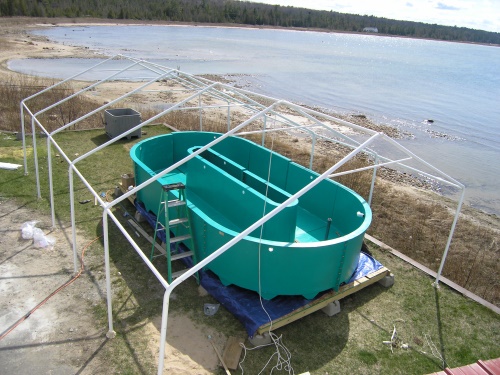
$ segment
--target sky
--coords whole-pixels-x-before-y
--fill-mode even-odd
[[[451,26],[464,27],[489,31],[500,32],[500,0],[375,0],[311,0],[307,1],[301,0],[250,0],[255,2],[324,10],[364,15],[371,15],[393,19],[414,21]]]

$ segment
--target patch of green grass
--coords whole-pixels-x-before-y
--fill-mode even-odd
[[[309,371],[313,374],[422,374],[440,371],[443,359],[449,367],[461,366],[479,360],[500,357],[500,320],[497,314],[456,293],[443,285],[439,290],[433,289],[430,278],[374,245],[370,249],[378,260],[396,275],[396,284],[388,289],[375,284],[341,300],[341,313],[332,317],[316,312],[275,331],[293,356],[291,362],[296,374]],[[144,325],[161,314],[164,290],[154,276],[110,220],[110,255],[112,263],[113,309],[116,338],[107,342],[104,352],[120,374],[155,373],[156,362],[147,347],[149,338],[142,334]],[[225,309],[221,307],[215,316],[208,317],[203,314],[203,304],[216,302],[211,296],[200,297],[195,279],[190,279],[177,288],[170,303],[170,311],[187,315],[199,325],[211,327],[227,336],[246,336],[241,323]],[[106,192],[114,189],[123,173],[132,172],[132,165],[127,151],[138,139],[120,141],[78,164],[81,171],[99,191]],[[38,151],[41,174],[42,200],[36,199],[33,160],[29,160],[30,175],[25,176],[22,169],[15,171],[0,171],[0,196],[17,200],[44,213],[49,213],[46,146],[42,137]],[[75,178],[75,195],[77,201],[91,199],[91,203],[75,205],[77,226],[91,238],[102,235],[102,210],[93,204],[93,198],[83,184]],[[52,149],[54,177],[55,207],[57,220],[67,223],[69,218],[68,166]],[[60,133],[57,139],[73,159],[108,140],[102,129],[84,132]],[[275,351],[273,346],[249,352],[244,363],[245,373],[251,374],[258,373]],[[88,270],[103,283],[104,273],[96,272],[103,269],[103,250],[102,241],[90,247],[88,254]],[[107,311],[105,301],[93,308],[97,324],[107,327]],[[133,213],[133,205],[126,201],[114,208],[116,216],[125,223],[125,212]],[[398,346],[392,349],[382,342],[390,340],[395,326],[401,343],[408,345],[408,349]],[[0,134],[0,147],[20,148],[22,142]],[[145,129],[150,136],[166,131],[164,127],[152,126]],[[164,261],[159,258],[153,262],[161,273],[166,274]],[[138,244],[148,253],[151,245],[138,237]],[[2,161],[22,164],[22,159],[13,156]]]
[[[365,350],[360,350],[356,353],[358,357],[364,364],[372,366],[374,365],[378,362],[378,358],[377,355],[369,351]]]

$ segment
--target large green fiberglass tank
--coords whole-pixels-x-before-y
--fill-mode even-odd
[[[331,288],[336,289],[350,278],[357,266],[364,235],[371,222],[371,210],[363,198],[343,185],[330,180],[324,180],[298,199],[293,201],[282,211],[213,261],[206,268],[216,273],[224,284],[232,284],[255,291],[260,291],[264,298],[270,299],[278,295],[301,295],[310,299],[320,292]],[[194,250],[199,261],[212,253],[311,182],[318,174],[293,162],[289,159],[243,138],[228,137],[138,192],[137,199],[150,211],[156,214],[162,185],[177,182],[184,182],[194,237]],[[177,132],[148,139],[136,144],[130,152],[134,163],[136,183],[138,185],[221,136],[219,133],[199,132]]]

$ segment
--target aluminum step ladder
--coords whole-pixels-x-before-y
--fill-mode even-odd
[[[189,268],[172,273],[172,261],[183,259],[191,256],[194,264],[196,264],[196,258],[194,250],[194,242],[185,193],[185,185],[182,183],[174,183],[163,185],[162,188],[154,231],[153,244],[150,257],[151,262],[155,257],[162,256],[166,256],[167,262],[167,280],[170,284],[172,280],[186,272]],[[159,254],[155,254],[157,234],[163,231],[165,234],[164,251]],[[179,244],[185,242],[190,242],[189,251],[180,251]],[[169,195],[173,196],[174,199],[169,200]],[[173,194],[176,190],[177,194]]]

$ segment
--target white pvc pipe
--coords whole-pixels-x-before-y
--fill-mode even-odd
[[[73,170],[70,165],[68,172],[69,176],[69,182],[70,204],[70,217],[72,229],[73,254],[74,260],[74,272],[77,273],[77,260],[76,237],[76,221],[75,216],[74,193]]]
[[[52,167],[51,146],[51,139],[50,134],[47,138],[47,161],[48,165],[49,183],[49,192],[50,200],[51,212],[52,228],[55,228],[55,209],[53,188]]]
[[[28,175],[27,165],[26,144],[25,140],[24,117],[24,112],[23,108],[26,108],[32,117],[34,116],[27,106],[26,102],[30,100],[67,82],[72,80],[81,75],[95,68],[100,65],[105,63],[115,58],[116,56],[105,60],[87,69],[64,80],[42,90],[22,100],[20,104],[21,108],[21,122],[22,130],[21,130],[23,145],[24,159],[25,175]],[[36,178],[37,180],[37,186],[39,186],[39,178],[38,174]],[[36,188],[39,189],[39,187]]]
[[[166,288],[170,285],[168,283],[158,271],[134,240],[129,234],[126,229],[122,226],[120,222],[112,212],[105,206],[104,211],[106,211],[108,216],[113,220],[117,227],[122,233],[140,257],[152,272],[157,279],[158,279],[164,288]],[[108,248],[109,246],[109,240],[108,242]],[[104,212],[103,217],[104,219]]]
[[[108,229],[107,210],[104,210],[103,215],[103,233],[104,243],[105,265],[106,288],[107,300],[107,304],[108,326],[108,331],[107,336],[114,337],[115,333],[114,334],[112,311],[112,302],[111,279],[110,269],[109,252],[109,236]]]
[[[454,233],[459,216],[459,213],[461,209],[464,199],[465,193],[465,189],[463,189],[462,192],[457,208],[453,222],[451,228],[448,238],[439,269],[437,273],[435,283],[433,284],[435,287],[439,287],[439,282],[443,268],[444,268],[445,263]]]
[[[36,134],[34,121],[34,117],[32,117],[32,122],[31,120],[32,128],[33,152],[34,161],[35,167],[35,172],[37,184],[36,183],[37,193],[37,198],[41,200],[41,191],[39,175],[38,157],[37,146]]]
[[[201,99],[201,95],[200,93],[198,97],[199,113],[199,119],[200,131],[203,131],[203,127],[202,114]]]
[[[265,144],[265,141],[267,129],[267,116],[264,116],[263,119],[263,127],[261,140],[261,144],[264,148]],[[238,135],[245,134],[243,133],[239,133]],[[260,132],[259,130],[258,132]]]
[[[109,107],[118,102],[139,91],[143,88],[148,86],[160,79],[164,76],[160,76],[140,86],[124,95],[121,96],[99,107],[78,118],[55,130],[50,134],[54,135],[71,126],[76,124],[81,121],[103,110],[104,109]],[[131,129],[127,132],[122,133],[124,136],[129,134],[135,129],[139,127],[140,126]],[[169,72],[164,75],[170,74]]]
[[[386,135],[384,135],[384,139],[385,139],[408,155],[417,160],[429,168],[438,173],[443,177],[450,181],[441,180],[450,184],[456,184],[456,188],[457,187],[464,189],[464,185],[459,182],[424,160],[419,157],[405,147]],[[425,173],[426,172],[421,172],[422,174],[427,176],[436,178],[436,176],[431,176]],[[407,167],[410,168],[412,167]]]
[[[20,106],[21,126],[21,131],[23,150],[24,170],[25,177],[27,174],[28,176],[27,157],[26,143],[25,136],[25,131],[24,110],[24,103],[25,102],[21,101]]]
[[[368,166],[341,172],[336,173],[329,176],[329,178],[332,178],[340,176],[368,170],[372,169],[376,169],[377,167],[390,165],[393,164],[398,164],[402,162],[403,161],[407,161],[413,159],[410,157],[406,158],[405,158],[375,165]]]
[[[129,69],[138,64],[136,62],[135,64],[129,66],[129,67],[125,68],[117,73],[113,74],[110,76],[106,77],[106,78],[84,88],[79,91],[74,93],[63,99],[44,108],[36,113],[35,116],[37,116],[46,112],[51,109],[56,107],[61,104],[75,97],[100,85],[105,82],[109,81],[110,80],[116,76]]]
[[[173,289],[167,288],[164,293],[163,302],[161,323],[160,330],[160,336],[159,359],[158,364],[157,375],[163,375],[165,356],[166,339],[168,318],[169,304],[170,295]]]
[[[301,107],[294,107],[294,111],[295,110],[307,118],[311,120],[315,123],[323,127],[330,132],[332,132],[338,136],[351,142],[352,142],[352,144],[356,146],[360,144],[359,142],[344,134],[327,125],[322,123],[316,118],[308,113],[304,111],[303,111]],[[333,122],[336,122],[333,117],[329,116],[328,115],[325,119],[329,120]],[[350,146],[351,148],[354,146]]]
[[[373,170],[372,180],[371,183],[369,196],[368,203],[370,206],[371,207],[373,196],[376,179],[377,170],[379,166],[379,159],[378,154],[375,155],[374,166],[375,166]]]
[[[315,151],[316,137],[314,131],[312,134],[312,140],[311,151],[309,167],[310,170],[313,170],[314,152]]]
[[[257,130],[241,132],[236,133],[235,136],[243,136],[247,135],[264,133],[264,134],[273,132],[284,131],[290,131],[291,129],[290,127],[272,128],[268,128],[267,129],[266,124],[264,124],[265,126],[263,130]],[[313,128],[319,126],[316,124],[312,125],[304,125],[295,127],[294,125],[293,130],[300,129],[304,129]],[[264,119],[264,123],[267,123],[266,122],[267,115]]]

